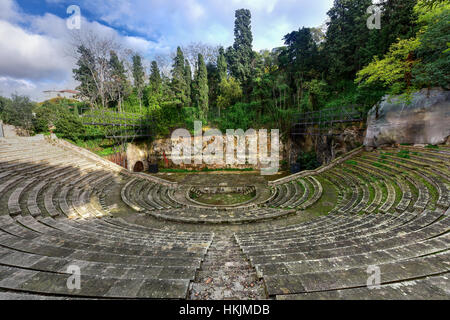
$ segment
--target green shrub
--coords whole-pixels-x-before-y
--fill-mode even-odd
[[[35,104],[27,97],[13,94],[11,99],[4,98],[0,101],[1,109],[1,117],[5,123],[19,127],[29,131],[33,131],[33,119],[32,110]]]
[[[301,171],[308,170],[313,170],[319,167],[320,165],[319,161],[317,160],[317,156],[315,152],[301,152],[297,158],[297,163],[300,164],[300,169]]]
[[[67,112],[59,113],[58,119],[54,122],[56,127],[55,134],[60,137],[74,141],[78,141],[84,136],[85,130],[80,118],[71,113]]]

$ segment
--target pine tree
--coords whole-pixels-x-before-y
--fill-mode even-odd
[[[144,69],[142,63],[142,59],[140,55],[136,54],[132,57],[133,66],[132,67],[132,71],[134,82],[134,84],[135,90],[138,96],[140,105],[140,112],[142,112],[142,96],[144,85],[145,85],[144,80],[145,74]]]
[[[205,62],[203,57],[200,53],[198,56],[197,67],[195,72],[195,76],[194,81],[195,82],[194,91],[195,102],[198,109],[199,118],[203,120],[207,120],[207,116],[209,107],[209,104],[208,93],[209,95],[207,70]]]
[[[156,61],[152,61],[151,66],[149,81],[150,88],[153,95],[160,93],[162,82],[160,71]]]
[[[185,78],[185,59],[182,51],[180,47],[177,47],[177,53],[174,59],[174,63],[172,67],[172,81],[171,86],[175,96],[176,100],[178,100],[179,106],[186,106],[187,97],[186,94],[187,90],[187,86]]]

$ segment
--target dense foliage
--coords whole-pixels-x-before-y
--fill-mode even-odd
[[[11,99],[0,97],[0,117],[5,123],[13,125],[29,131],[33,131],[33,121],[32,110],[35,105],[28,97],[13,94]]]
[[[150,69],[146,71],[144,58],[137,54],[125,56],[112,44],[92,38],[78,46],[78,63],[73,71],[75,80],[79,81],[79,98],[93,109],[131,112],[148,116],[154,121],[154,132],[161,136],[169,134],[176,126],[192,129],[194,120],[201,120],[206,125],[215,126],[223,130],[230,128],[277,128],[287,134],[294,115],[299,112],[332,108],[342,109],[352,105],[365,112],[387,93],[396,94],[409,93],[420,88],[441,87],[449,89],[450,61],[449,3],[441,0],[380,0],[381,29],[368,29],[367,22],[371,15],[368,9],[372,4],[372,0],[335,0],[328,14],[328,23],[317,28],[302,27],[285,35],[283,47],[255,52],[252,46],[251,12],[243,8],[235,12],[234,44],[227,48],[195,44],[178,48],[169,59],[157,57],[150,64]],[[30,128],[34,122],[36,131],[45,131],[51,123],[57,133],[77,140],[83,130],[77,130],[76,113],[66,106],[54,111],[55,106],[43,105],[35,109],[36,115],[34,121],[29,111],[34,108],[30,102],[16,96],[13,103],[8,99],[0,99],[0,112],[5,121]],[[47,111],[52,115],[44,116]]]
[[[300,165],[300,169],[301,171],[308,170],[313,170],[320,166],[320,164],[317,159],[317,156],[315,152],[302,152],[298,155],[296,163]]]

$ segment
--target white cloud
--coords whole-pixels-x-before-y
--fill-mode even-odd
[[[43,91],[48,90],[73,89],[78,85],[72,78],[72,70],[75,65],[75,60],[70,54],[70,47],[71,39],[70,32],[66,26],[66,20],[49,13],[42,16],[27,15],[19,14],[19,9],[12,1],[0,0],[1,6],[11,9],[7,15],[4,11],[0,11],[2,15],[0,22],[0,94],[7,96],[13,93],[25,94],[36,100],[44,99]],[[119,35],[116,30],[96,22],[91,22],[82,18],[82,29],[90,30],[102,37],[110,37],[114,38],[125,47],[141,52],[146,52],[151,49],[168,51],[164,47],[139,37],[129,37]],[[22,17],[26,21],[26,25],[17,23],[20,21],[15,17]]]
[[[252,14],[252,27],[255,50],[268,49],[282,45],[282,39],[284,35],[303,26],[318,26],[325,20],[327,11],[332,5],[333,0],[316,0],[312,5],[310,0],[230,0],[226,3],[221,0],[142,0],[122,1],[80,0],[75,2],[81,7],[82,20],[81,25],[82,30],[89,29],[101,36],[113,37],[124,46],[140,53],[149,58],[159,54],[166,54],[174,50],[178,45],[182,46],[192,42],[202,42],[227,47],[233,43],[234,14],[236,9],[249,8]],[[20,92],[31,93],[34,99],[42,98],[39,92],[50,89],[73,89],[76,85],[71,76],[75,61],[66,54],[70,38],[65,19],[49,13],[41,15],[26,15],[14,0],[0,0],[0,92],[14,92],[14,87]],[[49,4],[64,6],[73,4],[72,0],[44,0]],[[84,17],[87,13],[98,21],[89,21]]]
[[[0,75],[20,79],[35,79],[48,78],[54,80],[61,80],[66,70],[73,62],[68,57],[61,55],[62,49],[61,42],[55,39],[37,34],[32,34],[25,31],[19,27],[4,21],[0,21]]]
[[[19,12],[19,8],[13,0],[1,0],[0,3],[0,19],[3,20],[13,21],[17,21],[21,20],[21,16]]]

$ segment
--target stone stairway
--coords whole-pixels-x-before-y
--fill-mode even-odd
[[[219,299],[238,300],[246,300],[265,299],[266,297],[263,281],[257,281],[255,270],[251,266],[241,251],[232,234],[216,234],[204,260],[200,268],[197,272],[194,282],[191,284],[190,299],[197,300],[215,300]]]

